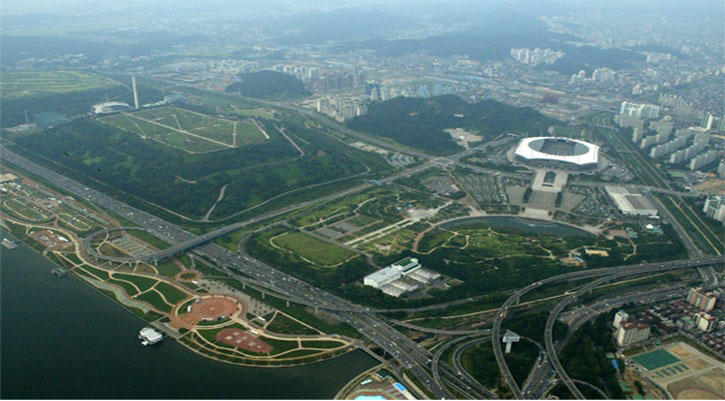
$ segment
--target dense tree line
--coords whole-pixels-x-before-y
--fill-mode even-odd
[[[537,342],[543,346],[545,341],[544,337],[546,324],[549,316],[549,312],[541,312],[521,314],[516,314],[514,311],[514,315],[508,317],[503,323],[503,328],[511,330],[521,336],[529,338]],[[555,341],[564,337],[568,329],[567,325],[557,320],[554,325],[553,330],[553,338]]]
[[[471,104],[456,95],[444,95],[427,99],[404,97],[398,97],[387,101],[372,103],[368,108],[368,114],[354,118],[346,124],[351,128],[390,138],[402,144],[427,151],[434,154],[450,154],[462,150],[444,129],[453,128],[463,128],[489,139],[504,132],[517,132],[525,134],[541,134],[558,121],[542,115],[533,109],[510,106],[493,100],[486,100]]]
[[[617,382],[616,371],[611,362],[604,354],[617,351],[610,324],[614,311],[600,315],[593,321],[586,323],[578,329],[560,353],[560,360],[570,377],[588,382],[605,390],[612,399],[625,399]],[[585,387],[581,385],[580,390],[585,391]],[[596,398],[601,397],[596,393]]]
[[[238,78],[239,81],[229,85],[226,89],[227,92],[238,92],[245,96],[256,98],[274,98],[297,97],[302,97],[311,95],[310,91],[306,89],[303,82],[297,78],[293,76],[269,70],[256,71],[258,72],[240,74]]]

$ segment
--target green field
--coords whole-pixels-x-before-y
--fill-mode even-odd
[[[7,210],[10,213],[24,220],[32,222],[41,222],[51,220],[52,216],[36,207],[32,207],[20,201],[13,199],[2,202],[3,209]]]
[[[574,127],[554,126],[553,129],[552,135],[559,137],[577,138],[581,137],[582,128],[578,127]]]
[[[277,315],[267,327],[267,330],[271,331],[275,333],[286,334],[319,334],[316,330],[311,329],[281,314],[277,314]]]
[[[168,260],[164,263],[159,264],[156,268],[160,275],[168,277],[173,277],[181,271],[181,269],[173,260],[167,259]]]
[[[215,151],[264,141],[266,137],[251,120],[232,121],[174,107],[161,107],[152,109],[100,118],[100,121],[137,134],[144,138],[150,138],[171,146],[193,153],[201,153]]]
[[[271,240],[275,245],[291,251],[315,264],[322,266],[333,266],[343,262],[355,256],[355,253],[346,249],[335,246],[328,243],[302,233],[288,233]]]
[[[633,360],[648,370],[655,370],[661,367],[680,361],[680,359],[663,349],[659,349],[654,351],[632,357]]]
[[[0,83],[0,98],[4,100],[29,97],[40,97],[50,95],[61,94],[85,90],[109,88],[118,86],[117,82],[104,77],[73,71],[3,71]]]
[[[274,114],[270,111],[259,109],[236,109],[231,113],[238,115],[248,117],[256,117],[270,119],[274,119]]]
[[[147,302],[151,305],[158,310],[167,313],[171,313],[172,307],[165,302],[159,294],[158,292],[154,291],[148,291],[136,297],[139,300]]]
[[[157,283],[157,280],[150,278],[133,275],[121,274],[117,273],[113,275],[114,278],[127,281],[132,283],[136,285],[142,292],[147,290]]]
[[[162,293],[168,302],[175,305],[182,301],[188,297],[186,294],[179,290],[168,284],[163,282],[159,282],[156,287],[156,291],[157,290]]]

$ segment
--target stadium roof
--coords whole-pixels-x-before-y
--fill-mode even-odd
[[[533,137],[522,139],[515,151],[515,155],[528,160],[555,161],[582,166],[596,164],[598,160],[599,146],[586,142],[574,139],[554,137]]]

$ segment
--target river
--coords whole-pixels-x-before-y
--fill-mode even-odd
[[[121,398],[125,399],[156,398],[266,399],[315,398],[330,399],[351,379],[377,362],[359,349],[334,359],[306,366],[286,368],[251,368],[229,365],[199,356],[169,339],[153,347],[143,347],[136,337],[144,322],[73,275],[58,279],[49,272],[55,265],[23,244],[13,251],[2,248],[0,269],[1,289],[1,398]]]
[[[485,216],[481,217],[470,217],[445,223],[441,226],[447,229],[469,224],[480,224],[493,227],[502,227],[511,228],[526,232],[538,234],[547,234],[563,236],[571,235],[576,236],[592,236],[593,234],[587,231],[568,225],[556,222],[541,220],[537,220],[513,216]]]

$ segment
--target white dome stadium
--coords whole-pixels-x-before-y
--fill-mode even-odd
[[[570,167],[583,168],[596,166],[599,160],[599,146],[586,142],[569,138],[553,137],[532,137],[522,139],[514,152],[515,156],[525,161],[536,162],[542,162],[542,164],[553,164],[561,166]]]

